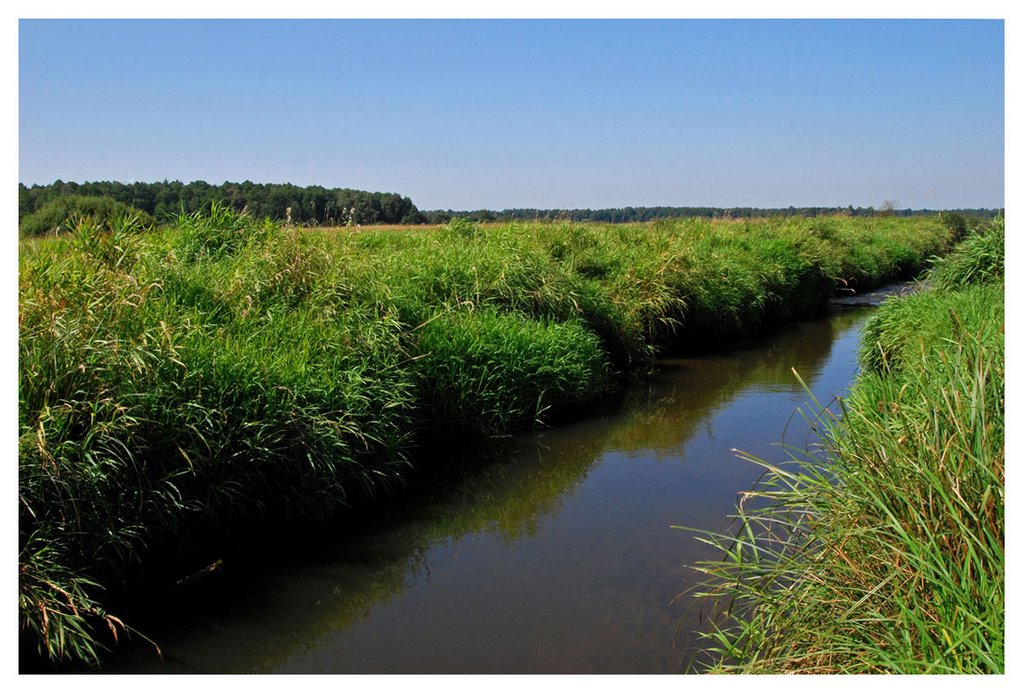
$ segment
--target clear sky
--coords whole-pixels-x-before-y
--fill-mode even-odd
[[[20,20],[19,24],[19,180],[27,185],[63,181],[247,180],[395,192],[409,196],[420,209],[589,208],[631,206],[878,206],[888,199],[914,209],[1004,206],[1004,24],[997,20],[132,20]]]

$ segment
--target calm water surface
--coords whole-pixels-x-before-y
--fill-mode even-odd
[[[655,378],[633,387],[613,413],[516,438],[510,450],[473,462],[436,492],[423,493],[379,526],[299,551],[272,542],[257,562],[241,566],[227,562],[222,575],[196,590],[162,598],[160,623],[142,620],[143,630],[162,645],[163,662],[143,647],[111,662],[109,672],[284,673],[672,673],[692,670],[701,611],[683,592],[696,578],[687,566],[710,556],[707,548],[679,525],[719,530],[734,507],[738,492],[751,488],[760,469],[737,458],[734,448],[771,460],[785,458],[777,443],[804,445],[808,431],[798,410],[813,413],[812,403],[790,371],[796,369],[822,404],[844,391],[855,375],[858,332],[870,309],[847,308],[822,321],[802,323],[736,351],[708,357],[664,360]]]

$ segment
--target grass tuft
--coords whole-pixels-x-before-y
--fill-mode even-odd
[[[421,327],[418,346],[423,354],[416,367],[422,383],[425,416],[434,429],[455,430],[476,435],[501,435],[522,426],[540,422],[550,408],[588,403],[608,389],[608,369],[599,341],[580,324],[536,320],[512,313],[501,314],[491,310],[465,311],[438,316]]]

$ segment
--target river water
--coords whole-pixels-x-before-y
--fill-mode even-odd
[[[740,493],[755,484],[760,468],[737,457],[735,448],[775,462],[785,458],[778,442],[801,446],[809,442],[801,412],[814,413],[814,404],[792,373],[795,368],[823,405],[845,390],[855,375],[859,330],[870,308],[837,308],[828,319],[795,324],[729,352],[709,356],[665,359],[654,377],[628,389],[621,404],[584,420],[520,436],[481,459],[471,452],[456,452],[456,472],[405,502],[387,518],[329,541],[273,541],[243,564],[226,560],[222,571],[199,587],[159,598],[157,622],[142,616],[138,625],[162,647],[163,660],[141,644],[110,663],[107,672],[278,673],[673,673],[693,671],[699,647],[700,606],[684,592],[696,578],[689,566],[712,555],[693,533],[672,526],[722,529]]]

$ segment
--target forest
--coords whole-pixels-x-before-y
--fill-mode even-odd
[[[210,209],[211,202],[218,202],[238,211],[246,210],[253,217],[310,226],[342,226],[356,224],[422,224],[428,221],[409,198],[393,193],[368,192],[359,190],[285,184],[262,184],[249,181],[216,185],[201,181],[186,183],[175,181],[122,183],[108,181],[77,183],[58,180],[52,184],[26,186],[19,183],[19,221],[43,208],[49,203],[67,196],[105,197],[140,210],[162,221]]]

